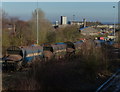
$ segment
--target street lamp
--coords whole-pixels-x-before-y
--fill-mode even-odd
[[[38,27],[39,22],[37,21],[39,21],[38,8],[38,0],[37,2],[37,6],[36,13],[36,17],[37,27],[36,25],[37,29],[36,32],[37,30],[36,34],[37,32],[37,46],[39,42],[39,34],[38,36],[39,32],[38,34],[39,27],[38,29],[39,25]]]
[[[38,38],[39,34],[38,36],[38,29],[39,31],[38,26],[38,7],[37,9],[37,46],[38,44],[38,40],[39,36]]]
[[[114,30],[113,31],[114,31],[114,41],[115,41],[115,18],[116,18],[116,14],[114,15]],[[112,7],[115,9],[115,6]],[[116,13],[116,12],[115,12]]]

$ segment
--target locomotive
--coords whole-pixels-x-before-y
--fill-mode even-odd
[[[66,56],[70,56],[71,54],[75,54],[75,48],[79,49],[80,45],[80,43],[64,42],[66,43],[62,43],[48,44],[44,44],[41,46],[36,45],[28,46],[20,46],[22,47],[13,46],[9,47],[6,51],[6,55],[3,59],[4,63],[3,61],[3,68],[8,68],[8,69],[12,67],[14,67],[15,70],[20,70],[23,66],[30,65],[32,62],[33,61],[37,58],[42,59],[45,61],[47,61],[53,58],[53,57],[57,59],[59,59],[65,56],[66,54]]]
[[[43,53],[43,47],[41,46],[24,46],[20,47],[14,46],[12,46],[8,48],[6,52],[6,55],[3,59],[4,63],[3,61],[3,68],[11,68],[9,67],[14,66],[15,70],[17,70],[21,69],[23,65],[30,64],[32,60],[33,61],[36,57],[38,57],[42,58],[43,56],[42,51]]]

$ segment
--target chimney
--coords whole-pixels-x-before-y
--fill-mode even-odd
[[[86,26],[86,19],[84,17],[83,22],[85,28]]]

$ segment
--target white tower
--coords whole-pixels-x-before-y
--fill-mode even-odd
[[[86,26],[86,19],[83,19],[83,22],[85,28]]]
[[[61,25],[66,25],[67,23],[67,17],[65,16],[61,16]]]
[[[59,24],[58,20],[57,22],[56,20],[55,25],[58,26]]]

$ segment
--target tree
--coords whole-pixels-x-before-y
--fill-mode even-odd
[[[36,35],[37,37],[37,20],[38,22],[38,29],[39,39],[39,43],[42,43],[47,42],[47,33],[52,30],[53,30],[52,27],[51,23],[46,19],[45,20],[45,15],[43,11],[40,9],[38,9],[34,11],[32,15],[31,24],[31,28],[34,35],[34,39],[36,42],[37,38]],[[38,14],[38,20],[37,17],[37,12]]]
[[[6,24],[9,22],[8,17],[8,15],[4,10],[0,9],[0,12],[2,16],[2,18],[0,18],[0,19],[2,23],[2,36],[1,34],[2,40],[2,53],[6,54],[5,53],[5,49],[9,46],[10,46],[10,42],[9,35],[5,28]]]
[[[120,42],[120,28],[119,31],[117,33],[117,40],[119,44]]]
[[[2,28],[4,28],[6,24],[6,22],[7,24],[9,20],[8,19],[8,15],[4,10],[0,9],[0,12],[2,16],[2,20],[1,18],[2,22]]]
[[[56,41],[56,33],[53,31],[49,32],[47,34],[47,42],[51,43],[55,43]]]
[[[73,25],[74,26],[67,27],[63,30],[64,32],[64,37],[68,40],[74,41],[75,40],[80,36],[80,34],[78,30],[77,26]]]

